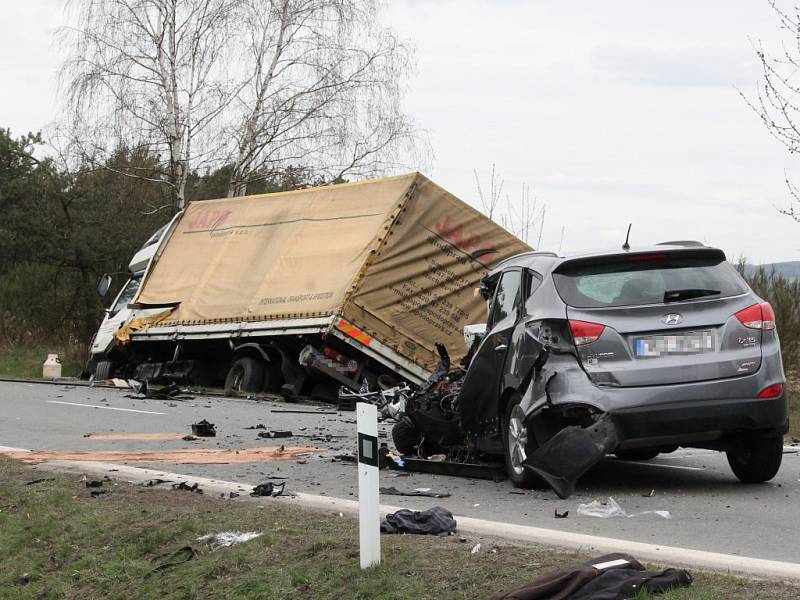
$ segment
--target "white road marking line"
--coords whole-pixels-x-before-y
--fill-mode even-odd
[[[142,410],[121,408],[102,406],[87,404],[69,402],[61,401],[49,400],[48,403],[77,406],[93,408],[112,410],[129,412],[145,414],[160,415],[166,415],[167,413],[151,411],[146,411]]]
[[[694,467],[677,465],[663,464],[654,463],[641,461],[629,461],[617,459],[614,459],[608,462],[630,464],[648,467],[657,467],[673,469],[696,470],[706,470],[705,467]]]

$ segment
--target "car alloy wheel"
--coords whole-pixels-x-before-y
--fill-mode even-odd
[[[511,467],[516,475],[521,475],[524,471],[523,463],[527,459],[528,431],[523,422],[524,415],[519,407],[515,406],[511,414],[508,424],[508,448]]]

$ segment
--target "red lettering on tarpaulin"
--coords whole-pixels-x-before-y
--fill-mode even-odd
[[[454,225],[452,218],[447,215],[444,220],[436,223],[435,228],[436,233],[441,237],[445,239],[480,262],[486,264],[491,263],[498,252],[492,244],[488,243],[481,243],[481,237],[477,234],[473,233],[464,239],[464,226],[460,224]]]
[[[188,230],[212,230],[222,225],[232,212],[230,209],[202,209],[188,222]]]

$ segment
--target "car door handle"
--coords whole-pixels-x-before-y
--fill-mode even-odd
[[[507,350],[508,346],[506,344],[503,344],[496,346],[494,350],[497,352],[501,352]]]

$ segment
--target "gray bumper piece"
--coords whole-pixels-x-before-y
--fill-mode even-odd
[[[545,481],[556,493],[562,499],[568,498],[574,491],[575,484],[580,477],[618,445],[617,429],[609,415],[604,415],[588,428],[576,426],[568,427],[560,431],[547,442],[528,456],[523,465]]]

